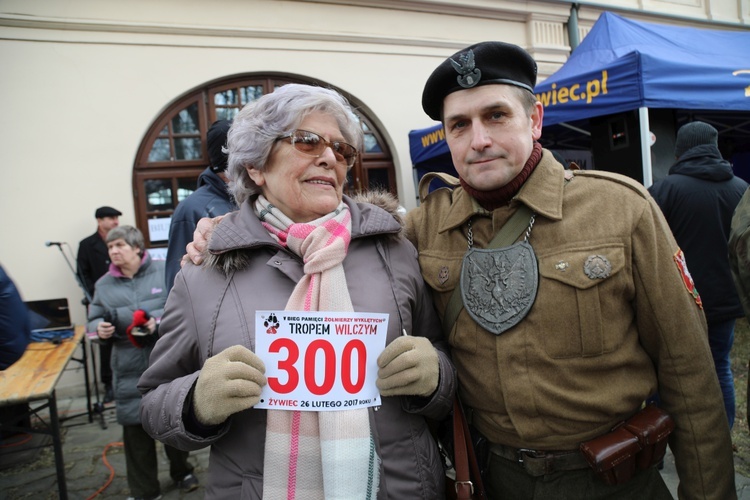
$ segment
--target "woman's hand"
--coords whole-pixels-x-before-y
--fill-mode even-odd
[[[439,380],[439,361],[437,351],[426,337],[403,336],[396,339],[388,345],[378,358],[377,362],[379,369],[376,384],[382,396],[407,395],[428,397],[436,390]]]
[[[149,334],[154,334],[154,333],[156,329],[156,320],[152,317],[150,317],[143,327],[144,327],[149,330]]]
[[[115,331],[115,327],[110,323],[105,321],[101,321],[97,326],[97,334],[99,338],[104,339],[108,339],[112,337]]]
[[[262,360],[254,353],[242,345],[235,345],[208,359],[205,363],[196,382],[193,398],[193,405],[196,417],[200,423],[209,426],[221,424],[233,414],[252,407],[260,401],[261,388],[266,385],[265,366]]]

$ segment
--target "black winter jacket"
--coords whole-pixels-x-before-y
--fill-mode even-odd
[[[77,256],[77,271],[80,278],[83,282],[90,296],[93,297],[95,290],[95,282],[109,270],[110,261],[107,246],[98,231],[80,241]]]
[[[166,257],[166,268],[165,275],[167,291],[171,289],[174,283],[174,279],[180,268],[180,262],[185,252],[186,245],[193,240],[193,233],[200,218],[205,217],[211,218],[225,214],[236,209],[233,199],[227,189],[227,185],[217,174],[206,168],[200,175],[198,181],[198,189],[178,204],[171,218],[169,233],[169,239]]]
[[[668,176],[650,187],[649,191],[663,211],[677,242],[684,253],[688,267],[703,303],[708,324],[724,321],[743,316],[743,311],[733,283],[728,260],[728,241],[732,214],[749,184],[733,174],[731,164],[723,159],[717,147],[710,145],[700,145],[689,150],[670,168]]]

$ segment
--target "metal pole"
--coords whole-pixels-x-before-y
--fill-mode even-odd
[[[650,132],[648,108],[642,106],[639,110],[639,122],[640,140],[643,176],[643,185],[647,188],[653,184],[651,155]]]
[[[578,24],[578,15],[579,3],[572,3],[571,6],[569,19],[567,24],[569,40],[569,43],[572,51],[580,44]]]

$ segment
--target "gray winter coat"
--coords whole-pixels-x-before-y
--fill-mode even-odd
[[[105,342],[113,342],[111,361],[113,376],[113,391],[115,396],[117,420],[120,425],[140,425],[139,409],[141,397],[137,384],[141,375],[147,368],[151,347],[137,348],[129,340],[126,333],[127,327],[133,322],[133,312],[138,309],[142,309],[158,320],[162,315],[168,292],[164,284],[164,261],[153,261],[146,252],[141,265],[132,279],[126,277],[111,263],[109,271],[96,282],[94,296],[88,312],[88,331],[95,331],[98,324],[105,320],[114,324],[116,332],[111,339]]]
[[[207,358],[237,343],[254,350],[254,326],[255,310],[283,310],[292,291],[303,274],[302,261],[273,240],[257,219],[249,203],[244,203],[240,210],[227,216],[215,230],[210,242],[211,257],[202,268],[187,264],[178,275],[169,296],[161,328],[161,336],[151,356],[151,365],[141,378],[139,387],[144,393],[141,409],[142,425],[153,437],[183,450],[193,450],[211,446],[210,462],[206,498],[261,499],[262,495],[266,410],[251,409],[235,414],[207,438],[189,432],[190,419],[187,415],[194,385]],[[389,313],[388,343],[401,335],[402,328],[411,334],[428,337],[439,351],[440,384],[432,397],[386,397],[380,407],[369,409],[381,464],[378,499],[443,499],[444,473],[436,444],[430,434],[425,418],[441,419],[450,411],[455,385],[455,373],[441,338],[440,326],[418,266],[414,246],[398,234],[401,226],[390,213],[373,205],[356,203],[344,197],[352,212],[352,239],[344,265],[349,291],[355,311]]]

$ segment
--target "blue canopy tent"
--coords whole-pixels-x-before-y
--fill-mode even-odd
[[[447,173],[457,177],[445,138],[445,132],[441,123],[427,128],[409,131],[410,154],[413,170],[415,188],[417,187],[422,176],[429,172],[437,171]],[[440,181],[436,180],[431,187],[434,189],[440,186]]]
[[[437,171],[449,173],[455,176],[455,173],[447,144],[445,140],[445,133],[442,124],[437,124],[427,128],[409,131],[410,155],[413,167],[417,172],[420,179],[426,172]]]
[[[578,138],[590,133],[590,125],[595,119],[625,112],[637,113],[638,128],[633,141],[640,145],[640,179],[647,187],[652,181],[652,164],[649,108],[653,121],[659,112],[674,110],[677,121],[703,120],[712,124],[719,130],[720,144],[723,139],[733,141],[733,155],[744,154],[747,172],[743,177],[750,178],[750,49],[750,31],[720,31],[633,21],[605,11],[568,60],[558,71],[536,86],[535,93],[544,106],[544,129],[541,141],[548,148],[561,149],[590,148],[591,139],[581,142]],[[441,124],[409,132],[411,155],[416,185],[425,172],[437,170],[454,173]],[[653,148],[661,147],[672,159],[672,142],[660,140]],[[673,135],[676,122],[669,129]]]
[[[638,109],[640,125],[640,140],[644,184],[651,184],[651,164],[648,108],[707,111],[729,122],[724,131],[742,135],[746,139],[750,137],[750,116],[738,116],[737,112],[750,112],[750,31],[722,31],[663,25],[630,20],[605,11],[564,65],[555,73],[535,87],[535,93],[544,106],[544,126],[561,124]],[[716,126],[722,134],[722,127]]]

